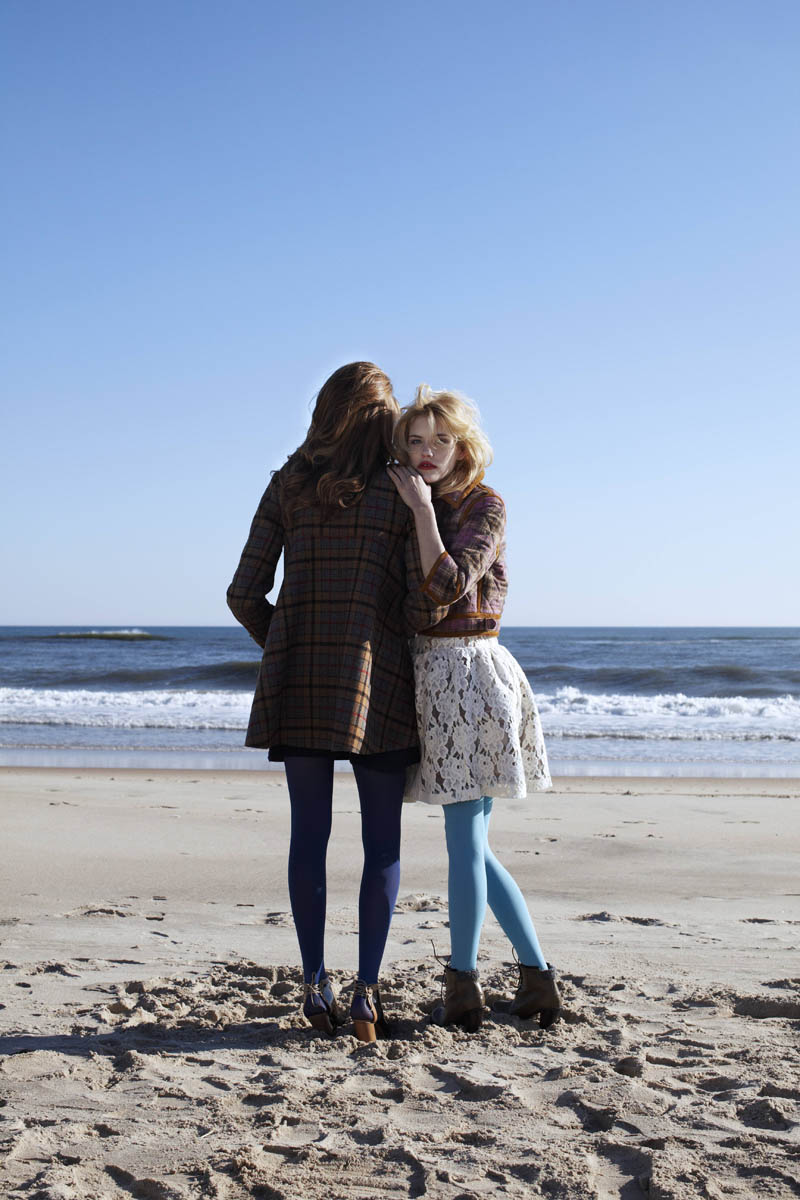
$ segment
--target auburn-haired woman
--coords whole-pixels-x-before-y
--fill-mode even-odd
[[[359,898],[359,976],[350,1011],[357,1037],[370,1041],[386,1028],[376,983],[399,884],[400,825],[406,766],[419,758],[412,666],[404,621],[405,557],[413,532],[407,508],[387,474],[393,427],[400,411],[389,378],[371,362],[355,362],[336,370],[320,389],[306,439],[273,476],[261,500],[227,598],[232,612],[264,650],[245,744],[269,749],[269,759],[284,762],[291,803],[289,893],[305,975],[304,1013],[314,1027],[330,1032],[342,1021],[325,964],[326,852],[331,826],[334,759],[351,760],[360,798],[364,859]],[[284,557],[284,581],[275,605],[267,601],[281,553]]]

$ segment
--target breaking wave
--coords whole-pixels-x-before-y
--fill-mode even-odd
[[[800,742],[800,699],[787,695],[773,698],[733,697],[692,697],[679,693],[648,696],[616,693],[593,695],[574,687],[563,687],[552,693],[537,693],[537,700],[546,736],[643,740],[702,741],[707,740]],[[119,690],[0,688],[0,725],[38,725],[141,729],[245,730],[249,715],[255,666],[247,662],[228,662],[215,667],[186,668],[215,678],[232,677],[250,685],[234,690],[221,690],[222,684],[189,690],[162,688]]]
[[[43,640],[62,639],[74,639],[81,640],[85,639],[118,640],[128,641],[139,640],[170,640],[163,635],[152,634],[137,628],[131,629],[73,631],[69,630],[51,634],[43,635]]]

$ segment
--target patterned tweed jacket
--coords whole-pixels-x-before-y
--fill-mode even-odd
[[[372,754],[418,746],[412,665],[406,636],[445,613],[417,588],[405,605],[407,564],[415,563],[416,537],[410,513],[385,471],[371,480],[359,503],[324,521],[318,508],[297,509],[289,529],[284,525],[279,498],[280,472],[274,476],[262,498],[226,599],[232,612],[264,650],[245,741],[252,747],[288,746],[342,753]],[[266,601],[282,551],[284,555],[284,581],[275,605]]]
[[[437,523],[445,550],[424,580],[411,567],[410,574],[419,591],[409,596],[406,607],[410,628],[421,630],[426,636],[445,637],[459,636],[497,637],[507,590],[507,578],[505,560],[505,505],[498,494],[479,480],[470,489],[440,497],[434,501]],[[419,625],[427,601],[431,618],[426,628]]]

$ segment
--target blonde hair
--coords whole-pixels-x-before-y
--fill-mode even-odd
[[[448,477],[432,487],[437,496],[468,488],[478,481],[493,458],[491,446],[480,425],[480,415],[474,402],[456,391],[445,390],[433,391],[428,384],[421,384],[418,388],[413,402],[403,408],[394,432],[394,447],[397,458],[403,464],[408,465],[408,440],[410,425],[419,417],[427,418],[430,430],[434,428],[437,419],[442,420],[464,454],[455,463]]]

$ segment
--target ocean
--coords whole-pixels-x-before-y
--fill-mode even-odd
[[[800,776],[800,628],[617,628],[505,627],[500,638],[525,669],[538,702],[554,774]],[[24,765],[267,768],[266,753],[242,748],[259,658],[258,648],[240,627],[156,627],[138,628],[0,627],[0,765]]]

